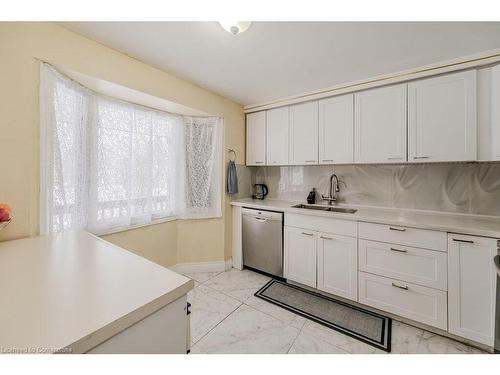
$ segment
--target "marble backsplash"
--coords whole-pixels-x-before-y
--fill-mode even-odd
[[[238,166],[239,188],[240,192],[235,199],[251,196],[251,188],[254,183],[265,183],[269,189],[269,198],[305,201],[311,188],[315,187],[320,195],[328,193],[330,175],[335,172],[340,180],[339,202],[354,204],[403,208],[479,214],[500,216],[500,163],[441,163],[435,164],[389,165],[359,165],[313,166],[263,167],[252,167]]]

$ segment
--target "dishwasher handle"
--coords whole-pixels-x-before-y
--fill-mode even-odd
[[[266,211],[266,210],[251,209],[243,208],[242,211],[242,216],[247,217],[249,217],[257,219],[262,222],[267,221],[283,221],[283,213],[281,212]]]

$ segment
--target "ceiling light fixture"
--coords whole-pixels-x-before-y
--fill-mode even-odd
[[[248,21],[219,21],[219,24],[227,31],[233,34],[234,35],[241,33],[247,30],[250,26],[252,22]]]

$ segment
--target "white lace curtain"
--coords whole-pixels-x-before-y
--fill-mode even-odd
[[[184,117],[185,157],[185,177],[184,196],[185,198],[183,207],[184,211],[183,216],[193,218],[202,218],[217,217],[221,216],[221,174],[222,154],[220,145],[222,144],[222,135],[220,123],[220,119],[212,117]]]
[[[64,76],[47,64],[41,64],[40,108],[41,118],[41,201],[41,232],[45,233],[84,228],[96,233],[138,224],[145,224],[164,217],[204,218],[221,216],[221,168],[222,124],[218,117],[187,117],[154,110],[103,96],[85,88]]]

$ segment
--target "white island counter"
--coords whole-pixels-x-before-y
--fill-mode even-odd
[[[185,353],[187,324],[186,309],[186,295],[193,287],[193,281],[187,278],[116,246],[86,232],[80,231],[51,236],[42,236],[0,243],[0,293],[2,304],[0,311],[0,350],[4,353],[53,353],[57,352],[76,353],[94,352],[103,353]]]

